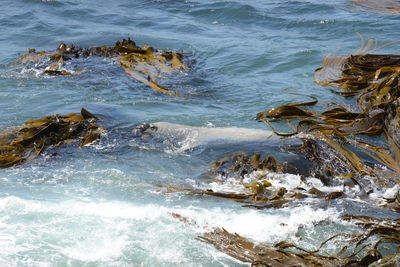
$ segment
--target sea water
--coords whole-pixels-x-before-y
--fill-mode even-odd
[[[160,0],[86,0],[2,0],[0,11],[0,129],[21,125],[24,121],[49,115],[77,112],[84,107],[100,118],[100,123],[109,130],[100,143],[80,148],[58,148],[56,157],[48,152],[26,165],[0,170],[0,265],[5,266],[238,266],[245,265],[194,238],[214,227],[222,227],[258,242],[270,244],[284,240],[312,248],[331,235],[354,227],[339,218],[348,211],[343,199],[324,206],[302,204],[280,209],[258,210],[243,208],[240,204],[217,198],[160,193],[159,184],[171,184],[206,186],[198,177],[205,172],[212,162],[232,152],[242,149],[250,151],[260,149],[258,145],[242,147],[238,144],[212,145],[191,149],[181,149],[185,144],[174,146],[139,145],[131,140],[130,130],[138,123],[163,121],[199,127],[237,127],[268,129],[254,119],[258,112],[292,101],[307,99],[291,92],[313,95],[323,103],[333,101],[351,105],[355,100],[345,99],[313,83],[313,71],[321,65],[323,57],[329,53],[348,54],[360,47],[359,33],[366,38],[376,38],[382,44],[398,39],[399,17],[367,13],[349,8],[349,1],[324,1],[308,0],[288,1],[266,0],[262,1]],[[54,50],[61,41],[81,47],[113,45],[115,41],[130,37],[140,46],[147,44],[159,49],[183,52],[189,69],[163,82],[165,86],[183,93],[183,97],[164,95],[154,91],[126,75],[115,60],[104,58],[91,58],[67,63],[66,68],[91,70],[80,75],[52,77],[40,74],[34,66],[15,66],[15,60],[29,49]],[[290,188],[301,185],[300,176],[277,174],[270,178],[278,185]],[[172,217],[170,213],[177,213],[196,221],[197,227],[186,225]],[[233,182],[222,185],[212,183],[208,188],[234,191],[238,186]],[[265,155],[279,153],[276,143],[261,148]],[[388,53],[398,53],[399,45],[393,45],[384,51]],[[397,216],[389,212],[379,211],[381,216]],[[324,191],[324,186],[315,179],[315,186]]]

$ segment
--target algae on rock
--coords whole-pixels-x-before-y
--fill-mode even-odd
[[[77,48],[71,44],[66,45],[62,41],[55,52],[37,51],[31,48],[28,53],[20,56],[15,62],[22,64],[32,63],[46,62],[47,67],[45,67],[43,74],[54,75],[77,75],[86,71],[69,71],[62,68],[65,61],[73,60],[78,58],[97,57],[116,58],[120,65],[129,76],[157,91],[172,95],[179,95],[176,91],[171,90],[160,85],[157,80],[161,78],[167,78],[163,75],[169,75],[187,68],[183,61],[183,54],[176,52],[164,51],[156,49],[147,45],[142,47],[138,47],[135,42],[130,39],[116,42],[114,46],[103,46],[84,48]]]
[[[29,120],[21,127],[16,127],[8,130],[0,136],[0,169],[22,164],[41,154],[47,148],[51,146],[59,146],[66,143],[78,142],[82,146],[89,144],[99,138],[104,130],[96,124],[97,118],[83,107],[80,114],[73,113],[63,116],[57,114],[39,119]]]

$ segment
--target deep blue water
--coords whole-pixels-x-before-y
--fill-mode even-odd
[[[234,266],[243,264],[194,239],[204,231],[186,226],[171,217],[170,212],[179,212],[200,222],[228,229],[258,241],[273,242],[287,239],[302,242],[306,246],[312,246],[335,232],[336,228],[348,227],[337,218],[344,208],[339,205],[315,210],[308,206],[278,210],[257,211],[243,208],[227,200],[158,194],[156,185],[166,183],[190,184],[196,181],[196,176],[205,171],[210,162],[238,148],[231,145],[210,146],[188,151],[168,147],[154,149],[132,145],[128,132],[134,125],[143,121],[155,122],[162,121],[204,127],[240,127],[262,129],[267,127],[253,119],[258,112],[301,98],[289,93],[294,91],[318,97],[321,103],[333,101],[352,105],[353,100],[345,99],[313,83],[314,70],[321,65],[323,57],[330,53],[349,54],[360,46],[359,33],[367,39],[376,38],[382,44],[397,40],[400,17],[372,14],[350,9],[347,1],[279,1],[275,0],[255,1],[167,1],[89,0],[85,1],[3,0],[0,15],[0,128],[22,125],[25,120],[49,115],[77,112],[84,106],[100,118],[103,125],[112,130],[100,144],[79,149],[62,148],[56,158],[43,156],[24,166],[0,170],[0,264],[4,266],[209,266]],[[61,41],[81,47],[113,45],[115,41],[129,37],[139,45],[148,44],[159,49],[183,52],[190,69],[163,82],[165,86],[182,92],[183,97],[163,95],[132,79],[113,60],[94,58],[75,62],[70,67],[88,66],[92,71],[79,75],[50,77],[33,73],[13,62],[30,48],[53,51]],[[400,49],[398,44],[385,48],[385,52],[394,53]],[[316,222],[331,220],[331,227],[315,226]],[[265,147],[277,153],[276,145],[270,144]],[[281,222],[287,223],[287,228],[281,229]]]

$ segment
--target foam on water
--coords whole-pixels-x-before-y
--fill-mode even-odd
[[[320,180],[313,177],[309,177],[302,179],[300,175],[289,174],[285,173],[278,173],[263,171],[254,171],[244,176],[243,180],[239,180],[235,177],[228,177],[220,175],[213,180],[217,180],[210,183],[205,183],[201,185],[201,188],[206,189],[212,189],[213,191],[230,192],[242,193],[248,191],[243,185],[250,185],[258,181],[267,180],[272,183],[271,189],[275,190],[281,188],[279,187],[284,187],[289,190],[292,190],[298,187],[305,188],[303,189],[308,190],[314,187],[322,191],[327,193],[337,191],[342,191],[346,189],[343,185],[333,186],[324,186]],[[260,176],[262,179],[260,180]]]
[[[171,207],[152,204],[146,205],[138,205],[131,203],[115,201],[102,202],[90,200],[69,200],[57,202],[50,202],[24,199],[12,196],[0,197],[0,243],[3,248],[0,253],[0,258],[9,260],[14,263],[21,263],[23,255],[28,255],[33,264],[46,259],[52,259],[56,262],[111,262],[128,263],[137,253],[141,252],[143,258],[155,258],[159,261],[172,262],[191,262],[187,250],[203,247],[192,238],[215,227],[223,227],[228,230],[253,239],[259,242],[274,242],[282,240],[295,240],[299,227],[312,229],[315,223],[328,220],[332,222],[338,221],[337,216],[337,211],[333,208],[325,210],[314,210],[307,206],[263,213],[253,210],[238,210],[230,208],[213,208],[209,209],[199,206],[179,207]],[[192,227],[172,218],[171,213],[178,213],[195,221],[199,226]],[[184,249],[187,244],[192,247]],[[212,246],[205,250],[212,250]],[[45,255],[40,251],[47,251]],[[172,241],[175,247],[171,247]]]

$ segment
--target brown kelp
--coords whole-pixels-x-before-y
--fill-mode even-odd
[[[328,68],[332,67],[328,65],[324,65],[316,71],[316,82],[324,86],[335,86],[342,90],[334,92],[348,96],[355,96],[357,100],[357,105],[366,118],[374,118],[370,125],[375,127],[370,129],[376,129],[378,134],[383,131],[388,141],[391,152],[397,163],[400,161],[400,137],[399,133],[400,125],[400,92],[399,88],[400,82],[400,55],[388,54],[359,54],[343,57],[343,62],[335,67],[341,72],[338,77],[320,76]]]
[[[322,141],[341,154],[357,173],[366,174],[377,176],[376,170],[365,164],[353,150],[360,150],[398,175],[400,171],[400,141],[399,137],[400,119],[399,96],[400,56],[391,54],[367,54],[399,41],[392,42],[379,47],[376,41],[370,40],[366,44],[362,38],[361,46],[354,55],[331,57],[326,57],[323,62],[323,66],[317,69],[315,75],[315,83],[325,86],[334,86],[342,89],[333,91],[346,97],[357,97],[357,109],[351,109],[339,104],[330,104],[330,108],[322,112],[313,112],[295,103],[291,103],[258,113],[256,118],[272,128],[271,122],[286,119],[300,119],[292,133],[275,133],[282,136],[292,136],[302,133],[307,133],[306,139],[311,139]],[[383,133],[387,137],[388,147],[377,146],[360,139],[361,136],[377,136]]]
[[[275,248],[272,246],[262,244],[258,244],[246,238],[234,233],[231,233],[222,228],[217,228],[210,232],[207,232],[203,235],[197,238],[199,240],[210,244],[222,252],[234,258],[243,262],[251,263],[252,266],[274,266],[278,267],[291,266],[337,266],[337,262],[341,261],[332,257],[325,257],[317,254],[309,255],[304,255],[285,250],[281,248]]]
[[[22,164],[27,162],[42,153],[47,147],[54,146],[59,146],[66,143],[78,142],[82,146],[89,144],[100,137],[103,129],[96,124],[97,118],[83,107],[80,114],[71,113],[65,116],[58,115],[58,114],[38,119],[29,120],[21,127],[15,127],[4,132],[0,137],[0,168],[4,168]]]
[[[71,44],[65,44],[62,42],[54,52],[38,51],[34,49],[30,49],[28,53],[20,56],[16,62],[23,64],[31,63],[46,62],[46,66],[43,73],[50,75],[73,75],[82,73],[84,71],[70,71],[63,69],[63,62],[79,58],[85,58],[93,56],[97,57],[116,58],[121,66],[127,74],[140,82],[145,84],[155,90],[166,94],[177,95],[177,92],[168,89],[158,84],[157,79],[162,78],[166,78],[165,76],[187,68],[183,61],[183,57],[182,53],[158,50],[148,45],[139,48],[132,39],[124,40],[116,42],[114,46],[103,46],[84,48],[78,48]]]
[[[160,185],[163,193],[182,193],[190,195],[216,197],[242,203],[244,207],[259,209],[277,208],[302,205],[304,198],[311,205],[328,205],[331,200],[343,198],[347,201],[362,202],[363,204],[395,211],[400,211],[400,190],[393,196],[379,201],[369,198],[369,194],[376,192],[375,187],[384,188],[390,188],[398,184],[398,176],[387,170],[377,170],[365,164],[355,153],[339,144],[331,145],[322,141],[311,138],[304,138],[303,143],[290,148],[292,153],[298,153],[304,157],[290,162],[277,162],[273,156],[263,157],[259,154],[249,155],[242,153],[236,153],[212,164],[209,171],[201,175],[202,183],[191,186],[168,184]],[[317,189],[312,181],[308,181],[310,177],[319,179],[324,188]],[[378,177],[366,175],[366,172],[374,172]],[[306,172],[295,165],[296,161],[301,166],[308,171]],[[329,186],[339,186],[343,188],[332,190]],[[287,178],[290,183],[284,182]],[[359,171],[365,168],[364,172]]]
[[[391,54],[385,55],[365,54],[366,50],[371,52],[375,42],[369,40],[366,45],[362,40],[362,47],[356,52],[363,54],[335,57],[330,60],[324,59],[324,65],[316,70],[316,82],[324,86],[334,86],[342,89],[333,91],[347,97],[355,97],[358,105],[350,109],[340,104],[330,103],[327,110],[320,112],[312,111],[295,103],[290,103],[261,112],[255,117],[272,128],[277,135],[288,137],[292,136],[303,140],[303,144],[290,147],[293,152],[306,156],[312,162],[311,167],[314,171],[314,176],[320,178],[324,184],[328,184],[339,177],[350,177],[357,184],[364,193],[375,190],[373,183],[381,188],[390,188],[400,183],[400,141],[399,137],[400,121],[399,94],[400,76],[400,56]],[[289,133],[280,133],[275,130],[271,123],[288,119],[296,119],[295,130]],[[399,202],[395,201],[387,201],[380,206],[396,211],[400,210]],[[386,136],[387,144],[382,146],[382,139],[377,145],[370,142],[374,139],[363,138],[367,136],[382,136]],[[384,45],[372,50],[381,49]]]
[[[351,0],[352,5],[349,7],[351,8],[377,14],[394,15],[400,15],[400,2],[392,0]]]
[[[382,244],[387,243],[400,245],[400,219],[382,218],[365,216],[347,215],[342,215],[343,220],[350,220],[361,227],[360,233],[342,233],[331,236],[320,244],[317,249],[312,250],[303,248],[295,244],[284,241],[273,244],[256,243],[249,239],[234,233],[229,232],[223,228],[211,227],[207,224],[206,227],[202,227],[206,232],[197,238],[200,241],[211,244],[217,249],[238,260],[249,263],[253,266],[338,266],[346,267],[355,266],[380,266],[379,264],[389,264],[381,266],[394,266],[399,259],[399,251],[385,252]],[[329,243],[338,244],[336,255],[327,255],[320,250]],[[179,214],[173,213],[172,216],[186,224],[196,227],[200,227],[196,222]]]

